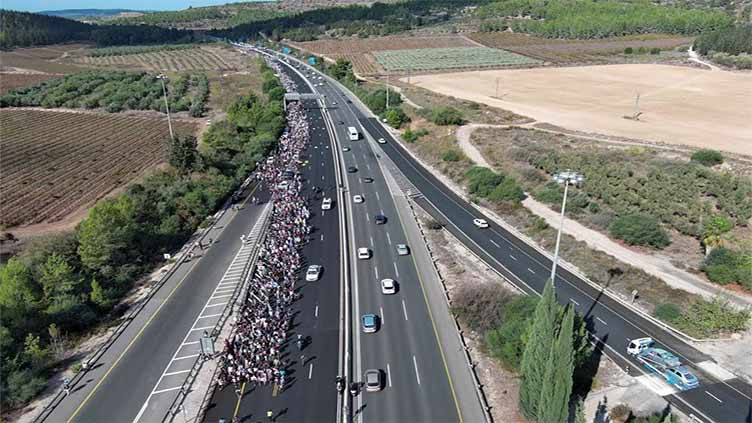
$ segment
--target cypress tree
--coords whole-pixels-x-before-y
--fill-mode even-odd
[[[582,398],[579,398],[577,402],[575,410],[574,423],[586,423],[586,419],[584,407],[584,402]]]
[[[521,409],[526,418],[533,420],[537,420],[541,395],[541,389],[544,383],[544,378],[555,335],[555,331],[557,308],[553,284],[550,279],[545,287],[541,298],[536,307],[533,320],[528,339],[521,362],[521,370],[522,382],[520,387],[519,398]]]
[[[552,348],[545,375],[545,382],[542,388],[538,412],[538,421],[542,423],[552,423],[568,421],[569,401],[572,389],[572,379],[574,367],[573,329],[574,325],[574,310],[569,305],[565,312],[557,338]]]

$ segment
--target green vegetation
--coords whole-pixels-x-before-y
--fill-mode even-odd
[[[720,334],[739,332],[745,330],[750,318],[750,312],[746,310],[736,310],[727,303],[719,299],[708,301],[698,299],[689,306],[686,311],[681,312],[678,308],[663,304],[658,306],[654,312],[656,316],[691,336],[704,338]]]
[[[712,250],[706,258],[703,264],[702,269],[706,274],[710,281],[723,285],[731,283],[737,283],[752,291],[752,251],[736,251],[721,247]]]
[[[163,44],[161,45],[124,46],[116,47],[97,48],[88,51],[87,55],[91,57],[103,57],[129,55],[146,53],[158,51],[184,50],[198,47],[194,44]]]
[[[525,65],[540,64],[539,60],[531,58],[507,51],[485,47],[455,47],[451,48],[432,48],[405,50],[392,50],[376,51],[372,54],[380,64],[385,68],[392,71],[405,71],[409,70],[418,71],[426,70],[476,68]]]
[[[154,74],[113,71],[87,71],[47,81],[39,85],[10,92],[0,97],[0,107],[28,107],[32,106],[50,108],[60,107],[93,109],[102,108],[109,112],[119,112],[123,110],[153,110],[166,112],[161,82]],[[209,92],[208,78],[202,74],[183,74],[168,84],[168,100],[171,113],[190,110],[192,116],[202,116]]]
[[[506,202],[514,204],[520,203],[525,197],[523,190],[514,178],[493,171],[485,167],[477,166],[473,166],[465,175],[467,182],[468,190],[470,194],[485,198],[495,203],[499,203]]]
[[[713,53],[709,56],[711,60],[717,63],[725,66],[734,67],[741,69],[752,69],[752,54],[742,53],[738,55],[730,55],[727,53],[719,52],[721,53]]]
[[[456,149],[449,149],[444,152],[442,156],[442,160],[449,162],[456,162],[461,160],[463,156],[462,152]]]
[[[708,55],[712,52],[725,53],[732,56],[736,56],[745,53],[748,55],[752,54],[752,24],[743,25],[723,28],[716,31],[707,32],[700,35],[696,40],[694,46],[697,52],[703,55]]]
[[[503,31],[510,28],[515,32],[523,32],[551,38],[602,38],[634,34],[657,33],[693,35],[726,28],[733,26],[733,18],[722,12],[689,9],[657,5],[645,0],[629,2],[609,1],[595,2],[584,0],[512,0],[501,2],[496,2],[480,7],[477,12],[478,16],[484,18],[496,18],[500,16],[513,19],[488,20],[481,25],[481,31]],[[529,17],[532,19],[514,19],[519,16]]]
[[[99,46],[124,45],[132,45],[171,42],[192,42],[197,38],[193,32],[150,26],[133,26],[93,25],[58,17],[22,12],[0,10],[0,48],[5,49],[30,46],[53,44],[74,41],[93,41]]]
[[[464,118],[462,114],[459,110],[452,107],[438,107],[431,110],[430,119],[434,124],[443,126],[448,125],[461,125],[465,123]]]
[[[668,236],[661,226],[657,219],[647,215],[635,213],[617,217],[611,223],[609,227],[609,234],[615,238],[623,240],[630,245],[651,246],[657,248],[662,248],[670,244],[670,240]]]
[[[215,122],[206,133],[203,151],[195,152],[195,138],[176,139],[170,147],[170,162],[175,169],[159,172],[128,188],[125,193],[100,202],[91,209],[88,216],[73,233],[55,236],[31,243],[19,257],[13,258],[0,268],[0,387],[3,408],[10,409],[21,406],[43,389],[50,373],[71,341],[105,319],[136,281],[162,260],[162,254],[175,252],[254,168],[273,147],[284,126],[282,102],[261,99],[253,95],[238,97],[230,108],[227,120]],[[274,78],[273,72],[263,67],[264,78]],[[267,91],[276,88],[275,84],[266,83]]]
[[[199,7],[190,7],[184,10],[151,12],[138,16],[125,17],[112,20],[112,24],[129,24],[134,25],[143,24],[163,26],[179,26],[192,27],[196,26],[216,28],[234,26],[253,22],[266,20],[287,15],[285,12],[268,8],[249,3],[231,4],[221,6]]]
[[[691,155],[691,160],[699,163],[705,166],[711,167],[719,164],[723,163],[723,156],[719,151],[707,149],[702,149],[695,152]]]
[[[428,135],[428,131],[424,128],[413,132],[411,128],[407,128],[402,135],[402,139],[408,143],[412,143],[416,141],[422,137]]]

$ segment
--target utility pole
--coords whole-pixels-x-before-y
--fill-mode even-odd
[[[174,140],[174,136],[172,127],[171,122],[169,106],[166,89],[165,80],[168,78],[164,74],[160,74],[156,77],[161,80],[163,90],[164,100],[166,108],[168,124],[169,131],[171,140]]]
[[[563,200],[561,210],[561,219],[556,240],[554,256],[551,273],[551,280],[555,285],[555,275],[558,262],[558,258],[561,234],[563,229],[565,214],[565,210],[569,184],[574,183],[578,185],[584,181],[584,176],[581,174],[567,170],[567,171],[554,174],[553,180],[560,184],[563,183],[565,187]]]
[[[389,108],[389,71],[387,68],[386,79],[386,110],[390,109]]]
[[[496,92],[495,96],[498,100],[499,96],[499,85],[500,79],[498,76],[496,79]]]
[[[639,115],[639,106],[640,92],[636,93],[635,103],[634,110],[634,115],[633,115],[636,119]]]

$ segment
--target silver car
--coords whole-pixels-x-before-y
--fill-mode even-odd
[[[409,247],[405,244],[398,244],[397,243],[396,248],[398,255],[402,256],[409,255]]]
[[[382,390],[383,384],[383,379],[381,370],[375,369],[368,369],[365,373],[365,380],[366,390],[369,392],[377,392]]]

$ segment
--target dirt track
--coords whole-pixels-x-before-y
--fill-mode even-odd
[[[621,65],[511,70],[498,70],[413,76],[411,80],[414,84],[443,94],[502,108],[545,122],[570,129],[661,142],[717,149],[752,156],[752,74],[709,71],[679,66],[634,64]],[[640,121],[625,119],[624,115],[633,115],[636,93],[640,93]],[[495,98],[496,79],[499,78],[499,98]]]

